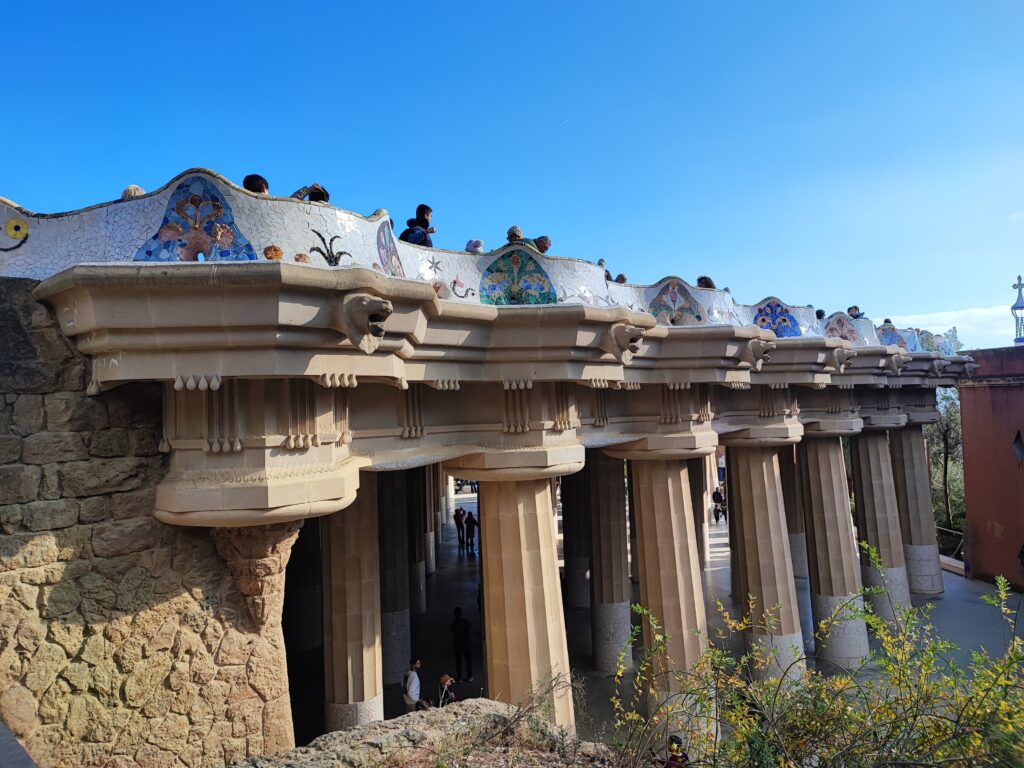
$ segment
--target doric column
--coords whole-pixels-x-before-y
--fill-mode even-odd
[[[411,615],[420,615],[426,612],[426,564],[425,541],[426,517],[426,467],[418,467],[405,470],[407,486],[407,503],[406,507],[409,562],[409,606]]]
[[[739,551],[740,571],[741,603],[746,604],[746,595],[752,595],[755,600],[751,640],[767,651],[774,649],[775,659],[767,674],[797,676],[803,673],[804,665],[800,660],[803,644],[795,588],[778,457],[776,448],[761,446],[730,446],[728,450],[733,476],[729,484],[732,495],[730,515],[735,516],[736,532],[736,545]]]
[[[825,638],[817,640],[815,652],[818,662],[818,671],[828,673],[838,668],[853,669],[859,666],[869,652],[867,632],[863,621],[844,608],[862,606],[860,572],[849,501],[847,477],[841,438],[837,436],[814,437],[807,436],[797,445],[797,465],[805,524],[813,621],[816,631],[821,621],[834,616],[836,620]]]
[[[409,553],[407,529],[407,477],[404,471],[378,473],[378,508],[380,567],[381,622],[383,679],[385,684],[400,683],[408,667],[411,651],[409,597]]]
[[[428,577],[436,571],[436,559],[438,538],[436,528],[436,521],[439,501],[438,480],[439,465],[433,464],[425,467],[426,477],[424,551],[425,561],[425,572]]]
[[[561,483],[563,552],[567,599],[567,606],[574,608],[587,608],[590,604],[590,587],[588,581],[588,575],[590,571],[591,531],[591,516],[592,500],[590,496],[590,487],[583,472],[563,477]]]
[[[706,474],[704,467],[707,457],[700,457],[688,460],[688,477],[691,496],[691,506],[694,518],[694,529],[696,538],[699,564],[702,571],[707,566],[708,554],[707,501],[710,492],[706,488]]]
[[[794,578],[808,578],[807,542],[805,529],[803,504],[798,483],[795,455],[796,445],[781,447],[778,452],[786,519],[794,574]]]
[[[893,618],[896,611],[911,605],[888,438],[884,430],[864,431],[851,439],[858,538],[877,550],[881,560],[881,573],[873,566],[867,553],[861,553],[862,577],[864,584],[871,586],[885,586],[887,593],[870,597],[875,613],[887,619]]]
[[[580,473],[588,484],[591,503],[591,624],[593,663],[597,670],[610,673],[616,671],[619,653],[628,642],[631,627],[630,592],[627,559],[627,529],[625,469],[623,460],[611,458],[598,449],[587,450],[585,469]],[[624,659],[627,667],[632,666],[632,654],[627,652]]]
[[[548,478],[537,479],[479,482],[481,551],[483,578],[484,625],[487,647],[486,659],[489,698],[516,704],[533,688],[555,677],[567,679],[570,674],[555,544],[552,525],[553,499]],[[563,686],[554,692],[552,718],[557,725],[574,728],[574,716],[571,692]]]
[[[630,599],[635,602],[639,600],[640,568],[639,553],[637,539],[637,528],[635,516],[636,505],[635,496],[635,477],[632,461],[626,461],[627,475],[627,488],[629,552],[629,569],[631,586]]]
[[[634,498],[636,505],[637,540],[639,550],[641,603],[655,615],[668,639],[668,657],[675,670],[682,671],[692,667],[707,642],[707,627],[686,460],[670,459],[666,460],[639,460],[633,462]],[[645,624],[645,647],[651,648],[650,627]],[[671,690],[675,683],[667,680],[666,689]]]
[[[890,431],[890,439],[895,487],[910,591],[917,594],[932,595],[941,593],[944,589],[931,495],[928,455],[922,427],[919,423]]]
[[[350,728],[383,718],[383,694],[378,529],[377,474],[362,473],[358,497],[351,507],[322,519],[325,674],[325,723],[328,731]]]

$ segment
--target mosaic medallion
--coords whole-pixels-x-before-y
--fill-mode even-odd
[[[706,312],[682,282],[677,280],[669,280],[657,293],[648,305],[648,310],[656,319],[659,324],[679,326],[684,325],[704,325],[707,320]]]
[[[891,324],[883,324],[877,328],[880,343],[887,346],[894,345],[906,350],[908,349],[908,343],[902,334]]]
[[[768,297],[755,308],[754,322],[757,326],[774,332],[779,338],[801,336],[802,332],[798,322],[791,312],[789,307],[776,298]]]
[[[828,320],[825,329],[825,337],[830,338],[839,338],[857,344],[864,344],[863,336],[850,317],[843,313],[834,313]]]
[[[383,272],[388,275],[400,277],[405,277],[405,275],[391,228],[390,222],[385,220],[378,227],[376,237],[376,244],[378,256]]]
[[[258,259],[251,245],[235,224],[231,209],[214,184],[206,178],[195,176],[184,180],[175,189],[169,200],[162,222],[156,234],[140,247],[133,260],[163,262],[186,261],[245,261]]]
[[[498,305],[525,305],[552,304],[557,302],[557,297],[550,278],[537,261],[526,250],[513,250],[498,257],[487,268],[480,281],[480,303]]]

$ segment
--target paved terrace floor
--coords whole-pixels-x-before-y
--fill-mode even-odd
[[[437,700],[437,682],[443,673],[455,674],[449,630],[453,607],[460,606],[472,624],[474,679],[455,686],[460,699],[483,695],[486,685],[478,594],[480,574],[479,557],[471,558],[459,553],[454,524],[444,528],[436,572],[427,579],[427,613],[412,617],[413,651],[424,659],[421,674],[423,695]],[[993,585],[944,572],[945,593],[930,600],[935,605],[932,619],[940,634],[960,648],[954,657],[959,664],[968,664],[972,650],[985,648],[995,655],[1004,647],[1007,637],[1004,624],[994,608],[981,601],[980,595],[994,593]],[[585,702],[577,703],[577,724],[580,737],[602,741],[610,736],[613,719],[610,697],[615,693],[612,677],[592,671],[589,609],[565,609],[571,668],[586,682]],[[734,616],[739,613],[730,596],[730,574],[727,529],[724,523],[710,526],[711,553],[704,573],[709,634],[723,626],[715,603],[719,599]],[[385,686],[385,717],[394,717],[404,712],[399,685]],[[796,579],[802,623],[810,625],[810,594],[807,579]],[[476,495],[456,496],[457,505],[477,512]],[[920,606],[929,600],[914,598],[914,606]],[[735,638],[732,650],[739,650],[741,641]],[[1015,607],[1021,595],[1014,595]]]

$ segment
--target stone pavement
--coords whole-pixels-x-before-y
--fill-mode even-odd
[[[479,559],[458,554],[454,525],[444,526],[441,549],[436,571],[427,581],[427,614],[412,617],[413,650],[424,658],[421,679],[424,695],[436,699],[440,674],[455,674],[449,631],[452,609],[458,604],[472,624],[474,680],[455,686],[460,699],[483,695],[486,690],[486,673],[483,661],[483,641],[478,603]],[[996,656],[1008,638],[997,610],[982,602],[980,595],[994,593],[992,585],[944,572],[945,592],[933,599],[913,598],[915,607],[930,601],[934,606],[933,621],[941,635],[960,648],[952,657],[960,664],[969,664],[971,651],[984,647]],[[577,703],[577,729],[582,739],[607,740],[612,730],[613,713],[609,699],[614,693],[614,679],[591,669],[591,642],[589,609],[565,609],[571,667],[586,685],[585,700]],[[740,612],[730,598],[730,568],[726,524],[709,525],[710,555],[704,573],[709,632],[713,638],[723,625],[716,603],[719,599],[734,617]],[[385,717],[394,717],[404,712],[399,686],[385,686]],[[797,588],[802,626],[810,622],[810,590],[806,579],[797,579]],[[457,504],[477,513],[476,496],[465,495],[456,497]],[[728,644],[735,651],[741,651],[741,640],[733,637]],[[1022,596],[1014,594],[1014,600],[1019,602]]]

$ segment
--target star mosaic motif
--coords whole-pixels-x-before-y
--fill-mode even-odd
[[[440,264],[438,260],[435,256],[430,256],[428,266],[432,271],[435,276],[442,270]]]

